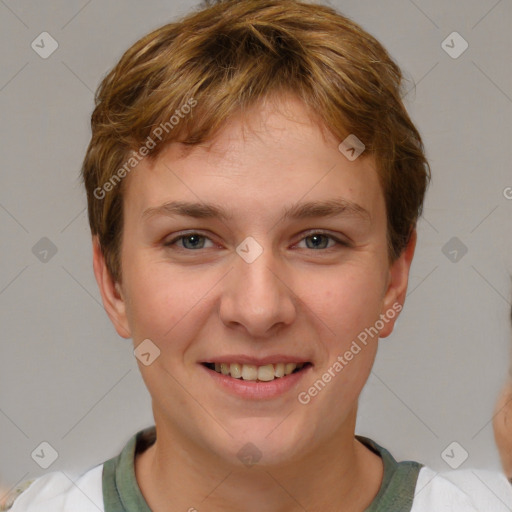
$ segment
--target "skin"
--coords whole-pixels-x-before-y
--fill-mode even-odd
[[[508,479],[512,482],[512,380],[509,378],[503,388],[496,405],[493,420],[493,426],[494,434],[504,472]]]
[[[363,155],[351,163],[338,149],[339,141],[320,126],[302,104],[291,96],[282,96],[274,103],[261,104],[246,112],[243,120],[235,115],[210,142],[184,152],[178,144],[170,144],[154,162],[144,161],[129,175],[124,203],[124,232],[121,251],[123,283],[112,282],[97,242],[93,237],[94,269],[106,311],[120,336],[134,340],[134,347],[148,337],[160,348],[160,356],[149,366],[137,363],[150,393],[157,432],[157,443],[135,459],[136,478],[144,496],[153,511],[203,509],[211,511],[264,510],[272,512],[319,511],[363,511],[378,493],[384,471],[381,459],[354,438],[358,398],[373,365],[378,341],[375,337],[307,406],[299,403],[296,395],[310,387],[347,350],[360,332],[371,326],[396,303],[403,304],[417,234],[393,265],[388,261],[385,202],[372,157]],[[314,365],[296,388],[272,400],[239,399],[216,386],[200,363],[218,355],[243,354],[260,357],[289,353]],[[143,211],[172,200],[212,203],[230,209],[233,218],[227,220],[157,215],[143,221]],[[296,203],[331,199],[350,201],[367,210],[367,216],[347,213],[329,218],[284,219],[282,209]],[[263,247],[263,254],[249,264],[235,252],[238,245],[250,235]],[[250,441],[263,455],[255,466],[245,467],[236,455]],[[207,238],[180,240],[166,247],[187,229]],[[379,337],[391,334],[396,317],[385,324]],[[328,238],[310,236],[318,230],[326,230]],[[347,243],[338,245],[329,235]]]

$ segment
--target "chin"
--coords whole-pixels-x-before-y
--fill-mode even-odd
[[[269,467],[287,464],[300,457],[311,444],[308,440],[305,430],[292,425],[292,421],[271,419],[249,418],[238,423],[238,427],[234,430],[229,430],[235,434],[222,444],[222,446],[218,445],[216,450],[212,447],[221,457],[236,465]]]

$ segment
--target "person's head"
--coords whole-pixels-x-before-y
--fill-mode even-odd
[[[503,469],[508,479],[512,482],[512,360],[510,360],[509,374],[503,387],[497,402],[495,406],[495,410],[493,418],[493,425],[494,435],[498,449]],[[512,320],[512,309],[510,319]]]
[[[353,430],[358,397],[371,369],[379,337],[388,337],[404,301],[416,236],[415,228],[430,175],[421,138],[403,106],[402,72],[379,42],[353,22],[328,7],[291,0],[244,0],[219,2],[154,31],[135,43],[100,84],[92,117],[92,137],[82,168],[87,193],[89,218],[94,244],[94,266],[105,307],[119,335],[143,345],[149,365],[138,363],[153,400],[155,422],[196,447],[208,448],[218,455],[235,455],[245,440],[261,448],[270,464],[327,443],[336,432]],[[225,388],[213,368],[215,363],[252,363],[308,362],[300,373],[277,381],[295,383],[272,398],[239,393]]]

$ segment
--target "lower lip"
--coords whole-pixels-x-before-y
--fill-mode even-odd
[[[308,365],[298,372],[266,382],[248,381],[227,376],[210,369],[201,364],[199,365],[208,373],[215,383],[232,394],[248,399],[257,399],[261,400],[275,398],[288,392],[298,385],[299,382],[308,374],[313,365]]]

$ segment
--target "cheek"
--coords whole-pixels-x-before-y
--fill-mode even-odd
[[[333,339],[335,344],[343,345],[350,341],[366,328],[372,326],[379,317],[383,302],[383,290],[385,285],[382,274],[377,271],[373,271],[368,267],[353,265],[352,267],[342,268],[336,271],[327,273],[320,279],[314,279],[315,286],[305,290],[303,295],[307,306],[321,318],[329,329],[331,335],[325,339]]]
[[[369,334],[364,330],[373,326],[379,318],[382,305],[382,288],[384,284],[381,274],[367,266],[360,264],[325,273],[324,277],[306,280],[315,283],[314,291],[303,288],[303,293],[299,295],[305,304],[304,310],[315,327],[318,338],[317,353],[319,360],[315,373],[300,391],[299,400],[301,404],[307,403],[312,416],[324,418],[324,429],[329,430],[338,428],[339,422],[344,420],[350,414],[369,375],[376,355],[378,338],[371,338],[376,334]]]
[[[126,264],[126,285],[127,293],[130,298],[127,305],[127,314],[135,337],[154,339],[161,342],[170,337],[174,337],[176,332],[183,329],[183,319],[190,315],[194,307],[205,293],[202,289],[206,287],[185,272],[171,272],[164,264],[156,262],[147,262],[135,259]]]

